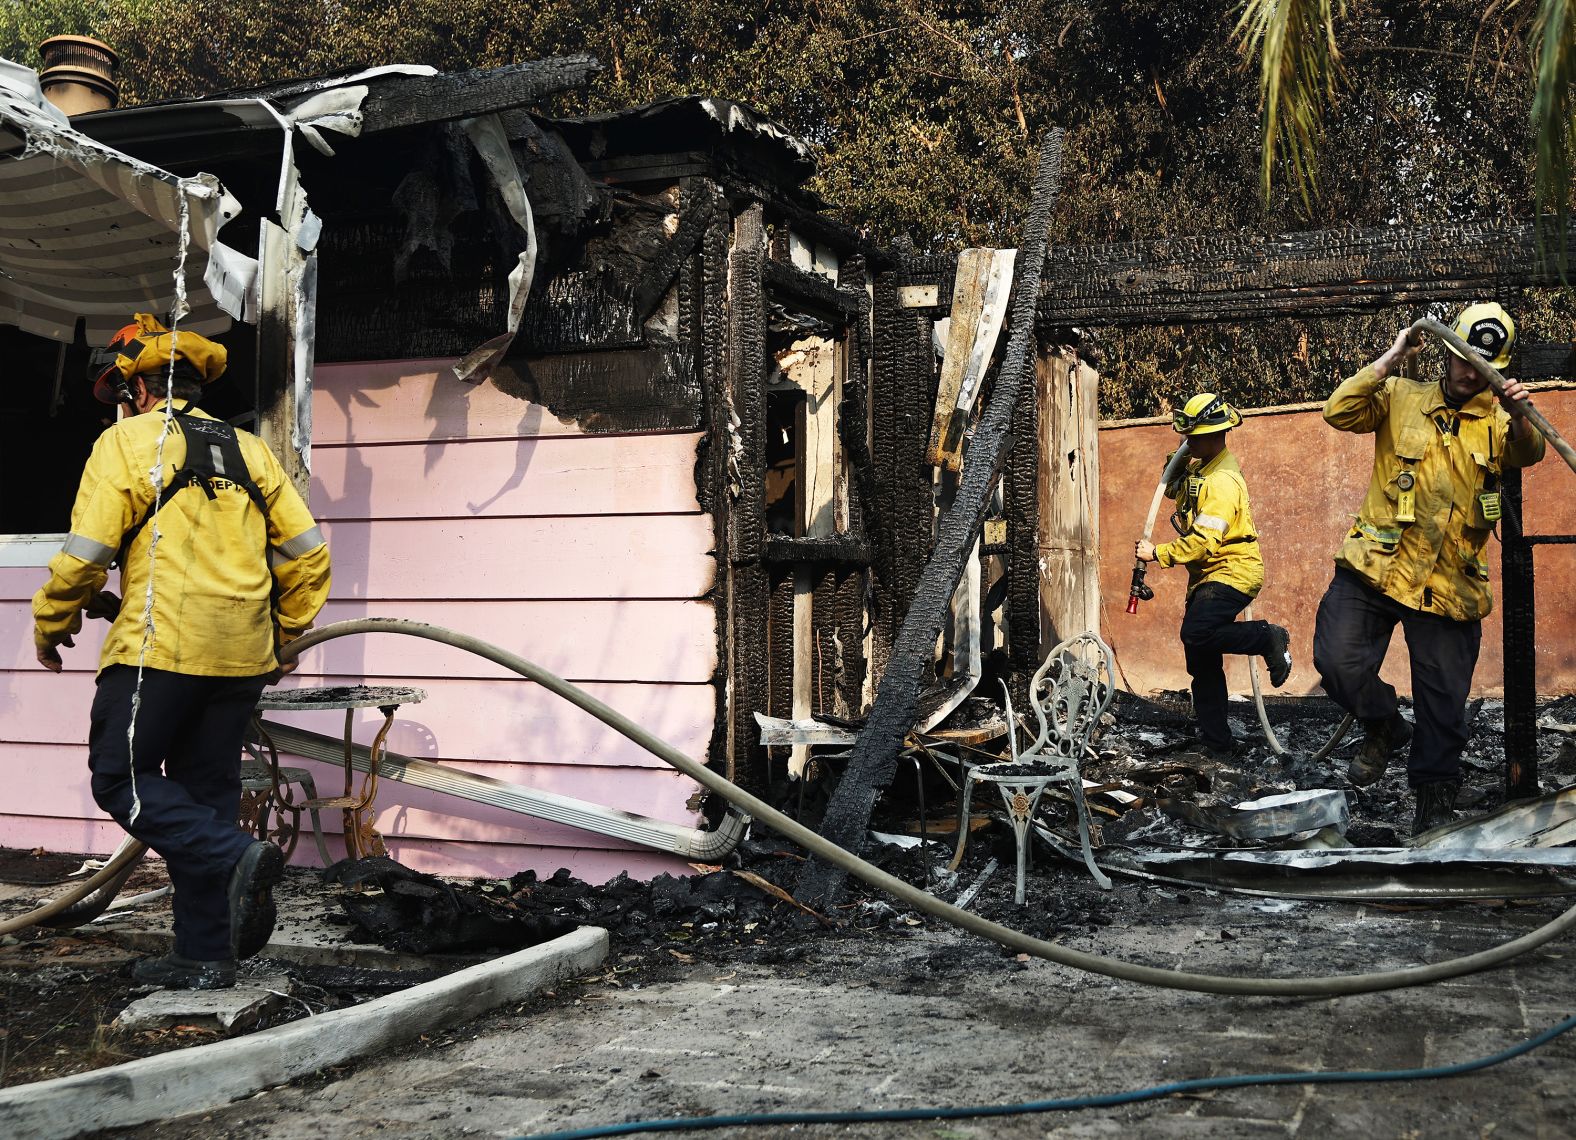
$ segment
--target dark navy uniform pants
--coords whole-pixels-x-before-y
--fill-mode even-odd
[[[1458,779],[1460,755],[1469,738],[1464,710],[1481,644],[1481,622],[1461,621],[1404,607],[1346,568],[1338,568],[1317,612],[1313,659],[1327,694],[1361,721],[1387,720],[1397,712],[1396,690],[1378,676],[1396,625],[1401,624],[1409,652],[1416,727],[1411,743],[1408,768],[1411,785]]]
[[[1210,748],[1223,751],[1232,748],[1233,740],[1227,716],[1229,698],[1223,664],[1223,654],[1262,655],[1270,648],[1270,623],[1263,621],[1236,622],[1237,615],[1253,601],[1250,596],[1223,583],[1206,581],[1198,586],[1188,598],[1180,633],[1192,686],[1193,704],[1200,738]]]
[[[241,791],[240,769],[244,731],[265,683],[265,677],[204,677],[145,668],[136,718],[135,757],[128,736],[138,669],[114,664],[101,671],[92,708],[89,747],[92,790],[97,804],[128,832],[165,858],[173,890],[175,953],[194,960],[208,961],[231,958],[228,898],[229,876],[240,856],[254,839],[236,825]]]

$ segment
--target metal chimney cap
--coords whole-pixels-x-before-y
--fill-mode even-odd
[[[56,63],[66,63],[65,59],[51,58],[71,54],[79,54],[84,57],[101,59],[111,73],[120,63],[120,56],[110,45],[92,37],[76,35],[60,35],[46,38],[37,45],[46,69]],[[79,66],[86,61],[80,58],[72,61]]]

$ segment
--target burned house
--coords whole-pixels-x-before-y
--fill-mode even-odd
[[[309,496],[334,554],[334,591],[321,619],[408,617],[482,636],[569,679],[751,792],[780,801],[820,775],[874,698],[955,483],[970,424],[986,404],[1013,271],[1012,251],[973,250],[956,259],[903,257],[830,220],[806,184],[815,169],[807,146],[743,106],[697,96],[588,117],[552,117],[541,108],[591,75],[595,61],[571,57],[453,76],[403,66],[72,117],[53,115],[10,72],[0,164],[0,337],[9,349],[7,488],[0,505],[0,563],[13,649],[0,684],[1,845],[106,852],[119,834],[93,807],[81,762],[98,640],[90,626],[57,678],[31,667],[27,604],[61,539],[82,461],[104,421],[82,381],[86,353],[137,310],[169,312],[180,263],[195,327],[226,342],[233,363],[206,406],[266,437]],[[1167,684],[1180,589],[1134,620],[1116,616],[1131,560],[1134,503],[1147,495],[1167,429],[1158,424],[1096,425],[1096,374],[1078,355],[1079,328],[1242,318],[1325,304],[1318,280],[1381,263],[1386,250],[1351,248],[1345,260],[1245,239],[1235,247],[1051,250],[1039,311],[1034,383],[1024,387],[1008,464],[951,604],[917,727],[935,730],[987,676],[1021,680],[1062,635],[1102,629],[1139,689]],[[291,683],[420,685],[427,699],[399,709],[387,746],[411,764],[378,794],[376,823],[394,856],[423,869],[480,875],[566,866],[588,879],[674,868],[702,854],[722,809],[658,759],[541,688],[451,648],[365,636],[311,650]],[[1349,487],[1335,479],[1309,494],[1292,409],[1263,434],[1265,518],[1309,551],[1277,587],[1303,645]],[[1352,305],[1380,306],[1422,289],[1430,270],[1393,274]],[[1503,262],[1453,274],[1453,291],[1509,279]],[[275,718],[301,732],[334,733],[333,719],[304,711]],[[339,777],[321,752],[297,760],[330,787]],[[364,742],[377,721],[363,712],[353,730]],[[1550,515],[1545,533],[1576,530]]]
[[[952,266],[908,268],[827,218],[805,184],[815,168],[805,145],[739,104],[695,96],[593,117],[548,118],[537,105],[585,80],[596,63],[577,57],[455,76],[399,67],[153,105],[53,117],[40,101],[8,118],[14,176],[0,175],[15,293],[0,315],[12,357],[8,475],[41,491],[5,499],[1,546],[15,653],[4,678],[7,797],[0,844],[105,851],[117,838],[92,805],[80,764],[97,644],[91,622],[60,678],[29,668],[26,605],[65,529],[80,464],[105,420],[82,382],[86,353],[138,309],[165,314],[173,307],[182,196],[200,183],[218,212],[187,217],[188,326],[226,342],[232,366],[205,404],[265,436],[304,488],[334,554],[334,591],[320,622],[371,615],[409,617],[484,636],[568,678],[753,792],[775,796],[811,762],[809,744],[763,745],[761,722],[850,721],[866,708],[930,540],[941,464],[927,463],[939,366],[934,321],[951,307]],[[698,789],[651,755],[540,689],[452,649],[369,637],[340,640],[308,655],[292,684],[419,684],[428,699],[400,710],[387,745],[396,754],[687,831],[709,826]],[[385,781],[377,819],[394,855],[426,868],[481,873],[566,866],[591,879],[657,865],[612,828],[602,834]],[[1032,519],[1033,467],[1011,480],[958,606],[960,635],[938,657],[936,722],[963,697],[1000,636],[978,616],[987,604],[1020,630],[1039,626],[1035,534],[1008,525],[1009,513]],[[999,329],[1011,264],[984,252],[972,324]],[[984,347],[956,425],[935,417],[953,461],[991,349]],[[47,265],[19,250],[22,230],[46,237]],[[333,734],[332,718],[299,712],[281,720]],[[128,173],[108,186],[92,176],[118,161]]]

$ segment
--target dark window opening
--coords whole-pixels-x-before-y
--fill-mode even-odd
[[[5,325],[0,325],[0,358],[6,362],[6,381],[0,388],[0,427],[6,443],[0,450],[0,535],[55,534],[69,531],[71,511],[86,460],[101,432],[116,421],[116,410],[95,400],[88,374],[89,347],[82,337],[67,345]],[[255,418],[255,337],[249,328],[237,325],[231,335],[215,338],[231,349],[227,374],[208,386],[200,406],[211,414],[247,427]]]
[[[803,512],[800,496],[801,482],[799,477],[802,460],[802,442],[806,399],[805,392],[791,386],[767,392],[766,419],[764,508],[766,529],[771,534],[801,537]]]

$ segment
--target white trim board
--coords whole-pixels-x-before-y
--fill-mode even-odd
[[[59,552],[66,537],[64,533],[48,534],[24,534],[0,535],[0,568],[8,567],[17,568],[46,567],[53,556]]]

